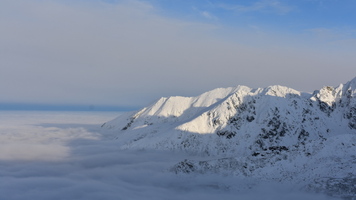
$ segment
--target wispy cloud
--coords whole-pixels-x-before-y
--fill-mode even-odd
[[[244,18],[237,22],[233,21],[235,27],[227,27],[222,24],[199,22],[178,18],[168,17],[159,12],[159,7],[146,1],[119,0],[113,4],[103,3],[103,1],[68,1],[54,0],[50,1],[36,0],[0,0],[0,64],[1,68],[0,79],[1,102],[16,102],[72,104],[143,105],[161,96],[179,95],[190,96],[218,87],[224,87],[242,84],[252,87],[261,87],[273,84],[280,84],[307,91],[318,88],[322,78],[318,79],[313,78],[320,73],[320,67],[326,64],[333,66],[344,66],[338,72],[330,74],[328,80],[335,84],[351,79],[343,71],[355,72],[354,65],[354,56],[341,59],[342,63],[325,54],[317,45],[311,46],[303,40],[277,31],[265,33],[261,24]],[[270,12],[281,14],[291,12],[292,8],[281,1],[273,0],[262,0],[248,5],[225,5],[227,9],[239,12]],[[194,15],[214,20],[215,16],[219,17],[218,22],[222,22],[224,16],[217,13],[223,11],[209,6],[194,11]],[[318,55],[306,52],[317,49]],[[293,75],[279,73],[278,72],[291,71]],[[332,54],[341,57],[345,53]],[[304,77],[305,81],[301,82],[299,77]],[[256,28],[245,27],[250,24]],[[261,27],[261,31],[257,31],[256,27]],[[344,49],[337,49],[338,53]]]
[[[263,12],[279,14],[281,15],[286,14],[292,11],[293,7],[281,2],[282,1],[274,0],[261,0],[249,5],[242,5],[236,4],[232,5],[224,4],[220,4],[219,7],[224,9],[242,13],[247,12]]]
[[[213,20],[217,20],[218,18],[214,15],[207,11],[202,11],[201,10],[200,15],[208,19]]]

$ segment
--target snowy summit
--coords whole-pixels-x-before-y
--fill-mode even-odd
[[[124,114],[113,120],[104,124],[103,128],[115,131],[118,142],[123,149],[161,149],[180,150],[203,156],[204,160],[185,160],[173,166],[171,170],[176,173],[219,173],[284,181],[311,182],[318,182],[320,191],[331,180],[351,180],[356,181],[356,154],[356,77],[347,83],[334,87],[327,86],[311,94],[303,93],[287,87],[277,85],[264,88],[254,89],[244,86],[225,88],[220,88],[204,93],[196,97],[184,97],[176,96],[160,99],[151,105],[142,109],[137,112]]]

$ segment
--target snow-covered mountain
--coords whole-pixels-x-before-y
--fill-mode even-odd
[[[303,181],[317,181],[323,178],[350,178],[356,182],[356,166],[356,78],[345,84],[341,84],[335,88],[328,86],[310,93],[304,93],[282,86],[272,86],[265,88],[254,89],[244,86],[225,88],[219,88],[202,94],[196,97],[184,97],[176,96],[160,99],[151,105],[136,112],[124,114],[113,120],[104,124],[103,128],[113,130],[117,133],[116,137],[122,148],[147,149],[162,149],[181,150],[204,156],[201,160],[185,160],[172,167],[172,171],[176,172],[216,173],[230,174],[268,179]]]

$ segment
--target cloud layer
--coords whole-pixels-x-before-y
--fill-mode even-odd
[[[220,5],[220,7],[228,10],[232,10],[236,12],[265,12],[281,14],[282,15],[287,13],[293,10],[291,6],[285,5],[279,1],[277,0],[260,0],[262,1],[257,1],[248,6],[240,5]]]
[[[241,85],[256,87],[278,84],[289,86],[299,90],[311,91],[325,85],[335,85],[353,78],[355,71],[354,47],[347,42],[328,44],[312,39],[308,31],[305,36],[297,37],[287,34],[262,30],[252,24],[248,28],[239,26],[228,28],[218,23],[208,23],[170,18],[163,15],[159,7],[146,2],[126,0],[113,3],[105,3],[101,1],[15,1],[5,0],[0,2],[0,25],[2,32],[0,38],[0,63],[1,67],[0,82],[1,102],[60,103],[107,105],[145,105],[159,97],[170,95],[196,95],[213,88]],[[286,12],[287,7],[271,1],[262,1],[240,9],[246,10],[271,9]],[[199,11],[204,16],[211,19],[214,15],[206,11]]]
[[[112,118],[112,114],[73,113],[29,112],[9,112],[0,114],[0,118],[5,122],[0,127],[1,144],[0,159],[0,199],[9,199],[13,200],[32,199],[40,200],[45,199],[81,199],[89,200],[104,199],[109,200],[116,199],[215,199],[219,198],[228,199],[298,199],[329,199],[323,195],[301,193],[298,189],[277,184],[267,183],[256,184],[255,180],[242,180],[232,177],[226,177],[212,174],[193,176],[176,175],[167,171],[169,167],[187,156],[183,154],[175,153],[148,151],[123,151],[118,148],[117,141],[106,135],[98,134],[99,123]],[[6,152],[3,151],[3,145],[14,147]]]

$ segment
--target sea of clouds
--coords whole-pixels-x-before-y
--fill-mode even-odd
[[[321,194],[301,192],[299,187],[272,183],[262,182],[258,180],[244,179],[213,174],[197,175],[185,175],[172,173],[168,169],[178,162],[190,156],[180,153],[144,150],[136,151],[121,150],[113,136],[114,133],[100,131],[101,124],[115,117],[120,113],[105,112],[46,112],[0,111],[0,199],[13,200],[33,199],[40,200],[81,199],[85,200],[156,199],[241,199],[250,200],[254,199],[273,200],[278,199],[301,200],[332,199]]]

